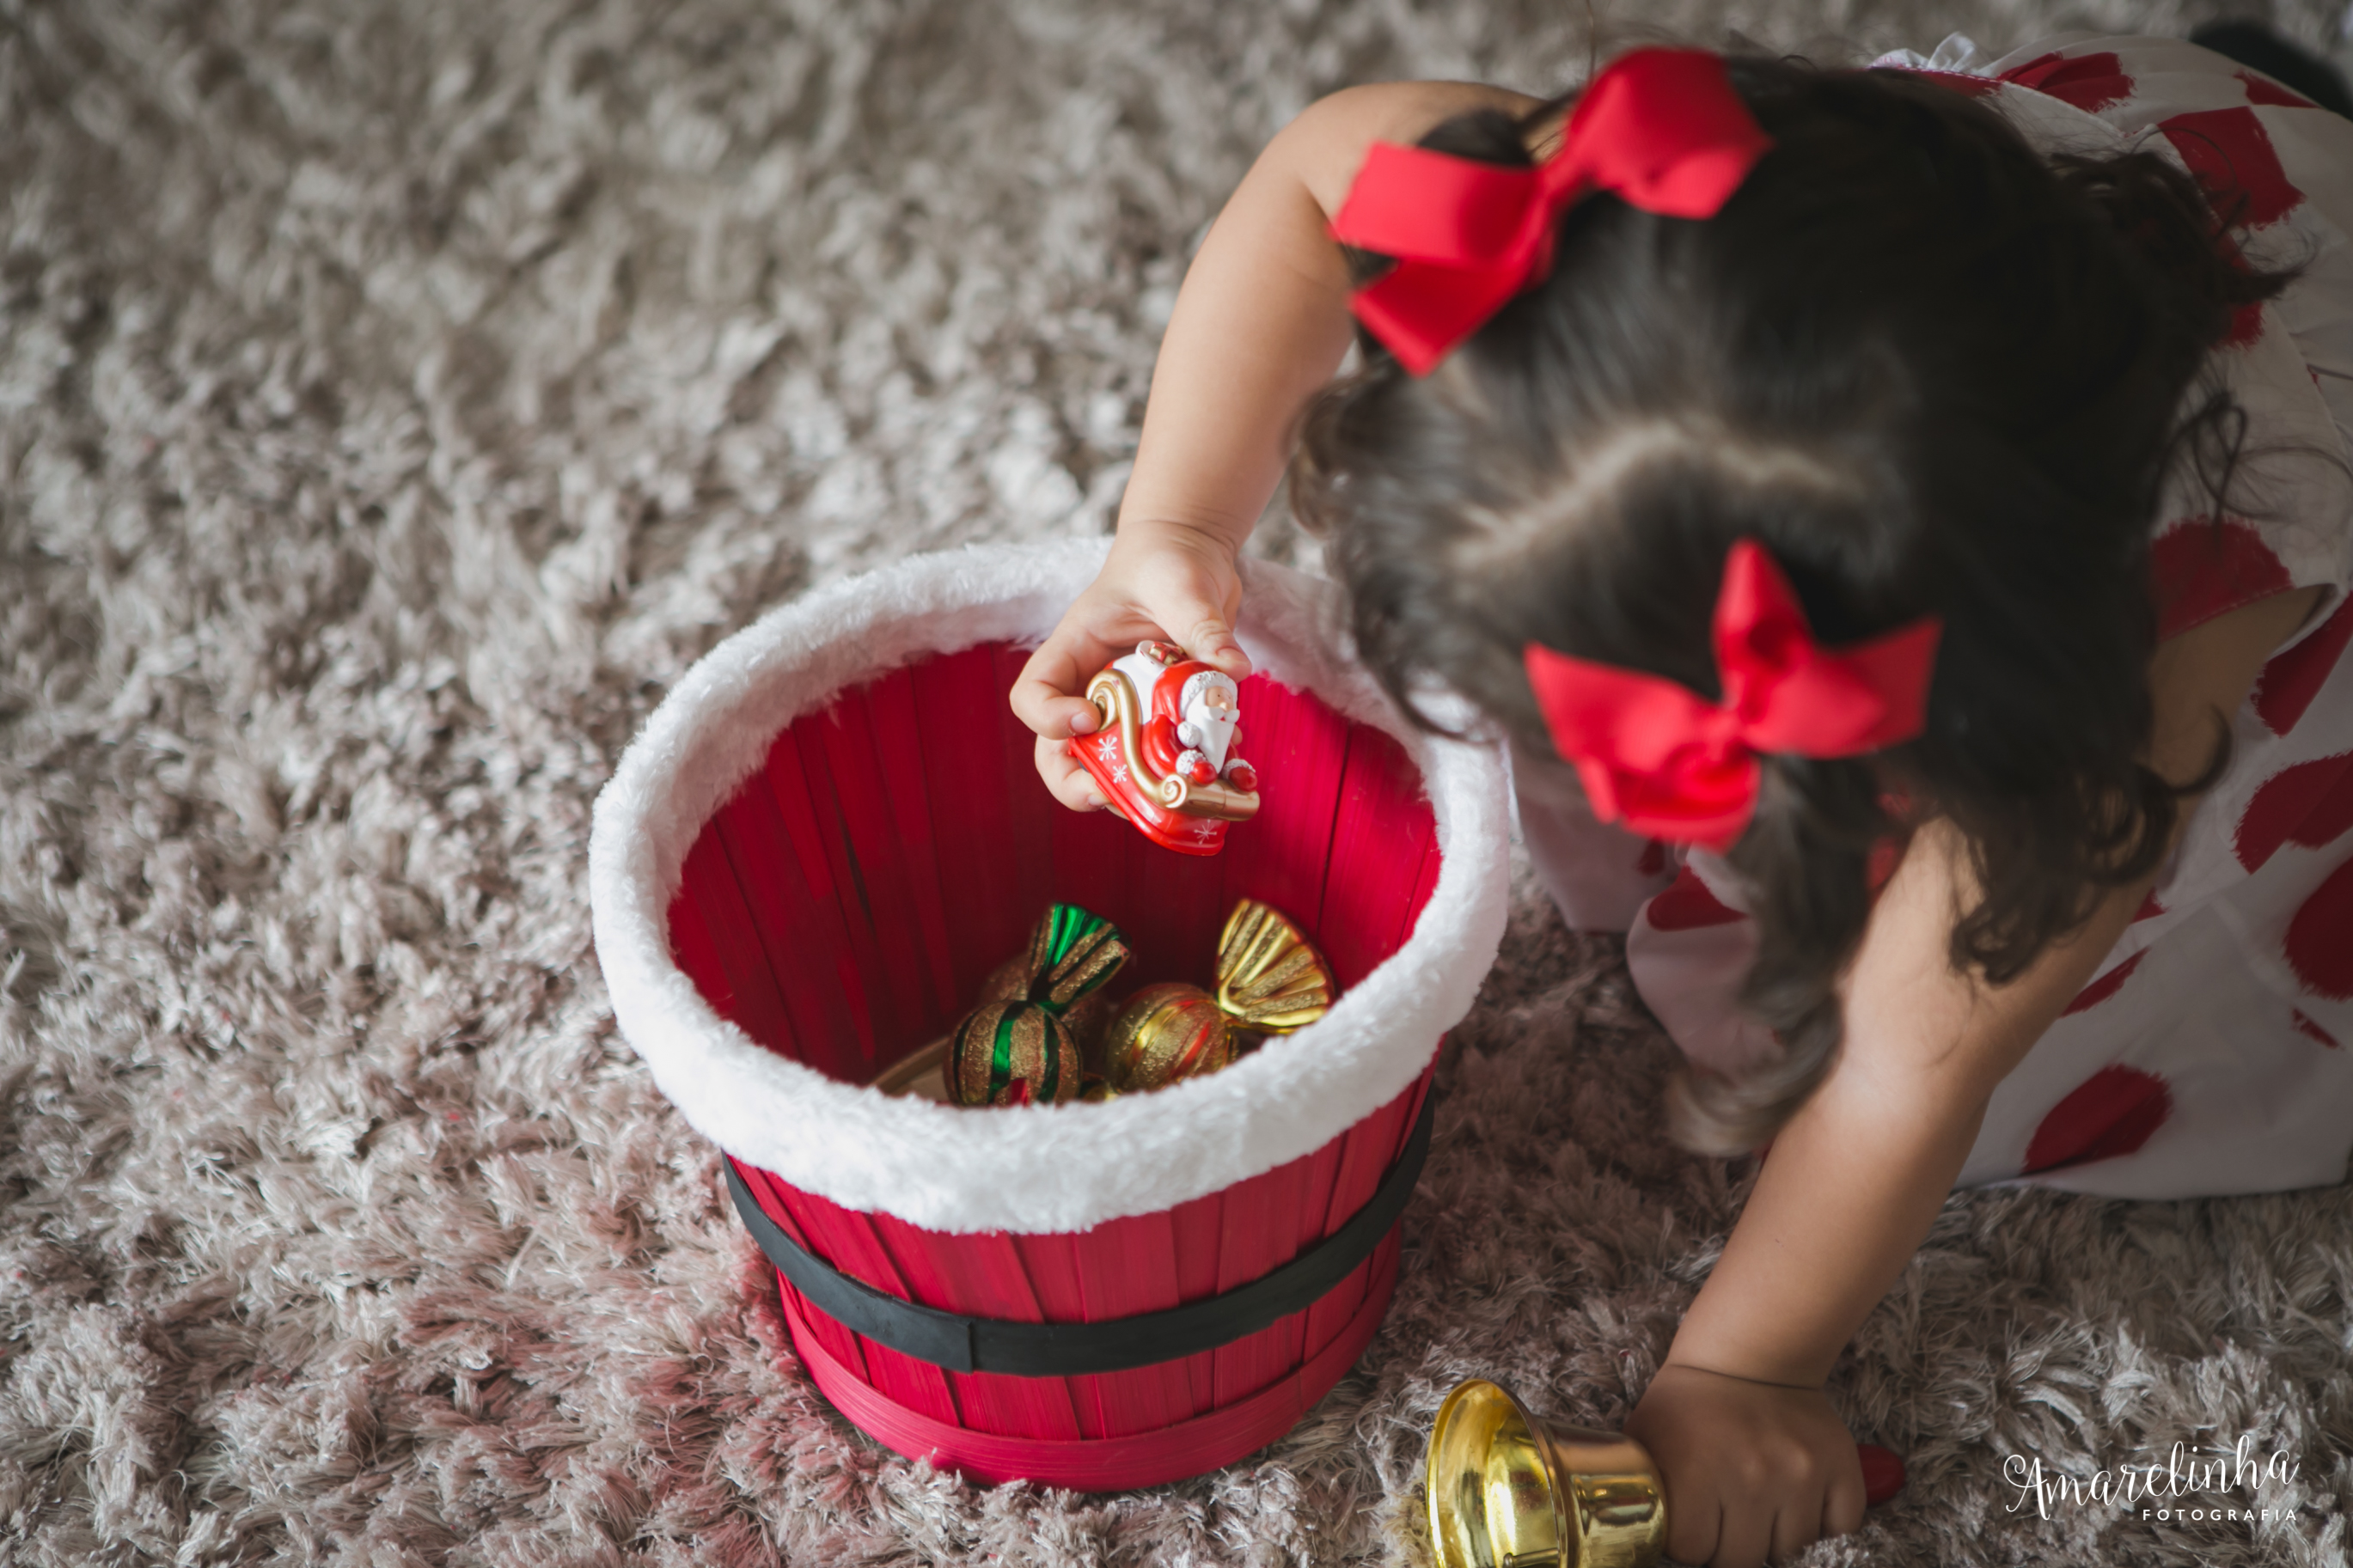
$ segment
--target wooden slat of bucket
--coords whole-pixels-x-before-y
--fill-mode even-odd
[[[1223,869],[1217,859],[1183,855],[1153,844],[1141,834],[1124,828],[1121,848],[1126,860],[1127,919],[1123,924],[1134,945],[1134,984],[1160,980],[1183,980],[1207,988],[1213,986],[1216,942],[1229,908],[1222,890]],[[1241,823],[1231,826],[1223,856],[1250,854],[1255,823]]]
[[[1411,1098],[1410,1090],[1376,1110],[1343,1135],[1344,1147],[1324,1226],[1325,1235],[1342,1226],[1369,1200],[1390,1165],[1405,1129],[1404,1107]],[[1363,1264],[1308,1310],[1303,1342],[1304,1352],[1313,1356],[1352,1320],[1374,1271]]]
[[[878,1070],[870,1002],[871,984],[850,941],[839,860],[839,823],[835,813],[813,800],[797,726],[776,736],[761,775],[765,788],[743,792],[722,810],[719,820],[733,852],[739,840],[764,856],[762,887],[746,886],[804,1047],[803,1060],[821,1071],[850,1082],[867,1081]]]
[[[1228,1189],[1219,1261],[1219,1290],[1230,1290],[1257,1279],[1295,1257],[1298,1249],[1296,1215],[1312,1181],[1312,1156],[1293,1160]],[[1213,1351],[1213,1400],[1218,1407],[1236,1403],[1299,1367],[1305,1324],[1303,1312],[1287,1316],[1268,1328]]]
[[[950,1237],[926,1232],[884,1213],[870,1215],[875,1233],[902,1262],[916,1300],[943,1310],[976,1316],[1029,1322],[1046,1321],[1040,1302],[1010,1237],[998,1233],[961,1234]],[[948,1373],[967,1427],[1008,1436],[1050,1439],[1076,1439],[1082,1433],[1067,1380],[985,1373]]]
[[[780,1184],[782,1194],[814,1253],[879,1290],[905,1299],[922,1300],[909,1290],[911,1285],[876,1221],[886,1218],[843,1208],[823,1198]],[[873,1385],[899,1402],[940,1419],[956,1421],[970,1415],[955,1386],[955,1377],[936,1367],[861,1336],[853,1335],[865,1357]]]
[[[1030,1283],[1045,1319],[1055,1321],[1084,1321],[1086,1303],[1077,1256],[1081,1238],[1071,1234],[1025,1234],[1008,1237]],[[1117,1404],[1121,1377],[1115,1374],[1077,1374],[1060,1380],[1070,1397],[1081,1436],[1092,1439],[1111,1435],[1104,1406]]]
[[[895,830],[874,742],[875,721],[863,689],[846,692],[822,715],[803,724],[822,740],[820,748],[803,743],[803,761],[815,792],[818,755],[829,782],[825,793],[839,817],[845,912],[863,974],[869,975],[880,1067],[946,1031],[953,1019],[944,1010],[927,1008],[924,963],[909,881],[906,847]]]
[[[1320,702],[1254,676],[1241,696],[1245,753],[1261,772],[1261,805],[1252,821],[1229,833],[1224,861],[1224,905],[1247,895],[1274,906],[1320,942],[1324,875],[1347,749],[1347,721]]]
[[[1307,1158],[1308,1173],[1295,1216],[1294,1256],[1308,1249],[1329,1235],[1333,1227],[1330,1218],[1345,1149],[1345,1136],[1333,1139]],[[1303,1353],[1310,1356],[1317,1347],[1308,1342],[1310,1320],[1303,1318],[1300,1327]]]
[[[848,1013],[839,1000],[839,970],[830,964],[827,928],[833,923],[829,906],[813,900],[789,846],[785,826],[763,776],[757,775],[720,807],[705,834],[720,842],[741,894],[749,933],[756,939],[790,1024],[795,1045],[789,1055],[833,1077],[854,1078],[859,1053]]]
[[[793,727],[804,781],[830,877],[844,947],[858,981],[849,1000],[863,1026],[864,1077],[880,1071],[884,1057],[883,1040],[912,1037],[913,1027],[898,998],[906,978],[892,976],[877,933],[872,888],[868,885],[858,855],[858,820],[880,813],[879,784],[871,785],[862,800],[852,794],[864,780],[837,772],[837,764],[850,766],[849,750],[841,744],[844,731],[862,731],[866,721],[862,702],[854,690],[839,692],[825,710],[801,720]]]
[[[997,755],[1007,784],[1005,816],[1000,819],[975,821],[971,832],[1003,831],[1020,852],[1015,858],[1013,880],[1001,889],[990,889],[990,896],[1010,898],[1015,911],[1027,911],[1007,956],[1025,944],[1030,925],[1052,900],[1054,819],[1071,815],[1055,800],[1037,771],[1036,737],[1012,712],[1008,695],[1029,654],[1008,644],[987,645],[993,660],[993,689],[989,711],[997,722]],[[986,766],[984,759],[975,758],[976,766]]]
[[[787,1056],[797,1056],[795,1035],[766,954],[720,835],[706,828],[690,849],[682,868],[681,889],[701,913],[735,1007],[734,1020],[754,1041]]]
[[[1212,1193],[1177,1205],[1170,1213],[1180,1302],[1188,1302],[1218,1293],[1218,1267],[1225,1194]],[[1185,1363],[1195,1415],[1205,1414],[1215,1408],[1214,1385],[1215,1351],[1203,1351],[1187,1358]]]
[[[1442,857],[1439,854],[1433,839],[1416,881],[1414,894],[1409,902],[1404,926],[1405,934],[1409,937],[1432,895],[1442,867]]]
[[[872,1376],[859,1336],[814,1308],[780,1271],[775,1271],[780,1291],[790,1298],[803,1322],[828,1353],[862,1375]],[[794,1215],[788,1199],[789,1189],[764,1170],[739,1163],[735,1165],[764,1212],[807,1250],[817,1250],[809,1235]]]
[[[1367,726],[1357,726],[1349,736],[1343,784],[1338,791],[1330,855],[1323,871],[1322,908],[1334,913],[1321,922],[1322,945],[1343,991],[1354,986],[1402,945],[1410,929],[1408,908],[1436,838],[1430,808],[1419,798],[1419,773],[1396,741]]]
[[[716,943],[691,894],[682,885],[670,902],[666,923],[672,959],[719,1016],[742,1026],[738,1005],[722,963]]]
[[[1180,1304],[1173,1216],[1165,1211],[1111,1221],[1084,1233],[1082,1244],[1072,1249],[1086,1321],[1097,1321],[1166,1310]],[[1183,1363],[1164,1363],[1088,1382],[1098,1402],[1097,1420],[1103,1436],[1113,1437],[1161,1429],[1190,1418],[1195,1412],[1190,1377]]]
[[[940,1020],[937,1027],[913,1043],[919,1044],[945,1031],[965,1004],[955,989],[946,901],[941,889],[924,759],[922,725],[913,674],[902,668],[876,679],[867,689],[873,740],[892,828],[902,847],[905,894],[913,907],[925,983],[926,1016]],[[886,1048],[886,1067],[897,1058]]]
[[[1023,852],[1001,825],[1010,820],[1010,781],[1002,762],[1003,730],[994,710],[1005,699],[997,686],[994,652],[985,646],[924,661],[910,671],[923,723],[922,752],[938,879],[945,908],[955,915],[948,926],[953,994],[966,1006],[989,970],[1021,948],[1039,910],[1026,908],[1018,897]]]
[[[1129,839],[1144,842],[1142,836],[1109,811],[1083,813],[1057,807],[1050,822],[1050,900],[1075,904],[1113,922],[1134,945],[1133,913],[1125,860]],[[1160,974],[1148,967],[1138,951],[1109,984],[1114,995],[1133,987],[1143,973]],[[1032,920],[1045,913],[1043,906],[1032,913]],[[1018,947],[1002,956],[1012,957]]]
[[[781,1294],[788,1296],[813,1334],[820,1340],[827,1351],[864,1374],[868,1372],[860,1339],[849,1330],[817,1310],[780,1270],[775,1270]],[[783,1188],[767,1172],[738,1163],[736,1166],[763,1211],[805,1249],[811,1248],[810,1238],[799,1226],[781,1194]]]

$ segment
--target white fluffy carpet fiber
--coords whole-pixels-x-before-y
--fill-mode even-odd
[[[1524,879],[1500,965],[1444,1059],[1434,1153],[1410,1208],[1398,1303],[1364,1360],[1289,1439],[1216,1476],[1109,1498],[973,1488],[876,1448],[830,1412],[790,1355],[760,1259],[726,1205],[715,1163],[615,1032],[587,932],[586,812],[622,743],[698,654],[765,607],[847,572],[945,543],[1104,528],[1126,471],[1157,336],[1190,247],[1262,139],[1317,94],[1351,81],[1429,73],[1553,89],[1583,72],[1588,8],[1567,0],[6,0],[0,4],[0,1561],[10,1564],[1421,1563],[1421,1447],[1438,1398],[1464,1375],[1497,1376],[1557,1415],[1613,1426],[1639,1395],[1738,1210],[1747,1172],[1673,1150],[1656,1127],[1672,1049],[1633,1000],[1613,941],[1571,938]],[[1808,1563],[2344,1563],[2353,1492],[2348,1192],[2332,1188],[2252,1199],[2131,1205],[2038,1192],[1957,1196],[1831,1383],[1855,1433],[1908,1456],[1910,1489]],[[2180,32],[2205,9],[2032,0],[1670,0],[1604,8],[1708,40],[1928,47],[1950,26],[2001,49],[2063,21]],[[2296,1478],[2177,1500],[2271,1518],[2143,1521],[2137,1509],[2022,1496],[2005,1463],[2084,1477],[2242,1438],[2295,1460]],[[2299,0],[2282,24],[2324,42],[2330,8]],[[1294,558],[1298,535],[1278,518],[1260,547]]]

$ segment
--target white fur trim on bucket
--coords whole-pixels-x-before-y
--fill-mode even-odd
[[[1435,1039],[1466,1013],[1501,942],[1508,899],[1506,790],[1495,750],[1431,739],[1402,721],[1369,677],[1329,646],[1330,585],[1263,562],[1248,561],[1239,640],[1257,668],[1398,738],[1425,779],[1444,861],[1433,892],[1406,945],[1341,997],[1324,1020],[1204,1079],[1110,1102],[970,1110],[837,1081],[764,1048],[716,1013],[670,956],[667,919],[686,854],[712,814],[763,761],[776,732],[841,689],[923,657],[998,638],[1034,646],[1098,570],[1107,542],[1094,538],[1034,546],[968,546],[833,584],[770,612],[700,659],[650,717],[596,802],[590,845],[590,894],[596,946],[621,1030],[690,1123],[736,1157],[840,1205],[942,1231],[1062,1232],[1172,1207],[1310,1153],[1403,1091],[1423,1069]]]

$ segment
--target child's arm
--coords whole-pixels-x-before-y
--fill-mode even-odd
[[[1503,89],[1466,83],[1409,82],[1351,88],[1317,101],[1272,139],[1219,216],[1187,273],[1156,361],[1134,467],[1121,505],[1114,545],[1102,573],[1029,661],[1012,694],[1016,714],[1038,734],[1039,772],[1066,805],[1101,805],[1082,768],[1061,754],[1063,739],[1092,730],[1095,711],[1081,694],[1094,672],[1145,637],[1164,637],[1238,677],[1250,668],[1230,633],[1241,594],[1234,561],[1282,472],[1297,413],[1336,369],[1351,337],[1346,269],[1325,228],[1373,141],[1411,142],[1445,118],[1480,107],[1521,113],[1539,101]]]
[[[1956,836],[1945,822],[1922,826],[1881,895],[1844,986],[1846,1040],[1832,1071],[1775,1139],[1743,1213],[1627,1430],[1651,1447],[1670,1481],[1670,1555],[1722,1568],[1753,1563],[1861,1523],[1863,1490],[1854,1450],[1820,1389],[1842,1345],[1902,1272],[1945,1200],[1975,1139],[1990,1093],[2081,989],[2135,915],[2155,874],[2109,894],[2082,931],[2046,951],[2021,978],[1999,988],[1952,973],[1945,953],[1954,917],[1976,894]],[[2323,590],[2312,587],[2272,595],[2161,644],[2150,668],[2156,715],[2150,764],[2168,779],[2193,777],[2272,651],[2308,616]],[[2175,842],[2196,799],[2183,800]]]

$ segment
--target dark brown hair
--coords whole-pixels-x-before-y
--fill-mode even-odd
[[[1775,144],[1714,218],[1663,218],[1597,195],[1561,216],[1554,268],[1419,380],[1367,337],[1366,365],[1310,405],[1291,488],[1295,513],[1330,539],[1360,653],[1407,711],[1434,728],[1415,698],[1432,680],[1465,694],[1541,754],[1552,749],[1522,668],[1526,643],[1662,675],[1718,698],[1709,624],[1729,544],[1754,535],[1787,573],[1820,639],[1835,647],[1934,613],[1945,623],[1923,735],[1860,759],[1767,758],[1756,818],[1727,857],[1750,889],[1760,945],[1741,1003],[1782,1041],[1783,1058],[1739,1081],[1686,1070],[1670,1086],[1670,1127],[1687,1148],[1736,1154],[1771,1137],[1831,1068],[1841,1034],[1835,983],[1865,930],[1872,847],[1931,815],[1963,833],[1983,896],[1953,927],[1949,960],[2002,984],[2163,855],[2184,794],[2212,783],[2230,755],[2223,731],[2203,777],[2178,790],[2139,761],[2151,731],[2148,536],[2168,474],[2188,464],[2219,501],[2239,454],[2244,417],[2203,369],[2239,307],[2276,295],[2291,274],[2253,269],[2221,237],[2234,216],[2155,153],[2043,159],[1990,107],[1915,75],[1734,57],[1730,79]],[[1508,165],[1530,163],[1523,140],[1559,102],[1522,120],[1482,110],[1441,124],[1423,145]],[[1360,281],[1385,262],[1354,253]]]

